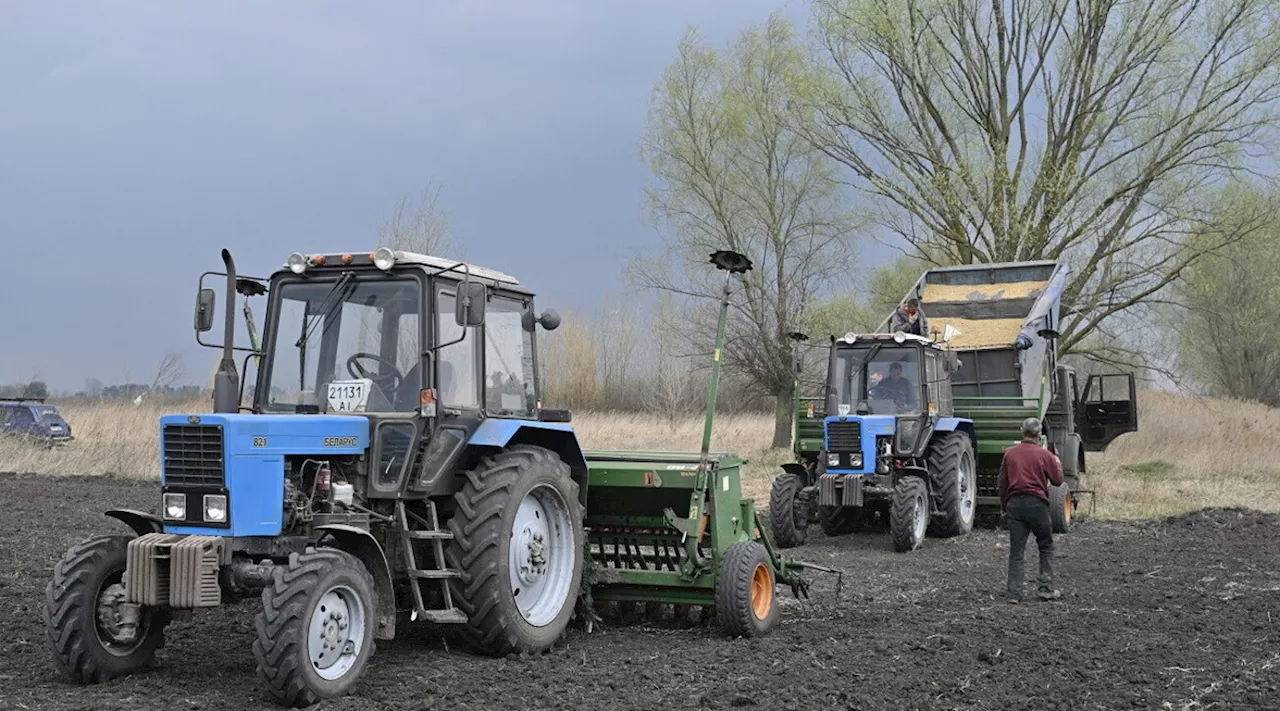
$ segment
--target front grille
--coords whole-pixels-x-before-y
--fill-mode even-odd
[[[848,452],[861,450],[861,421],[832,421],[827,424],[828,452]]]
[[[187,486],[220,487],[224,486],[223,430],[221,426],[201,425],[181,425],[173,424],[164,426],[162,437],[162,456],[164,477],[167,486]]]

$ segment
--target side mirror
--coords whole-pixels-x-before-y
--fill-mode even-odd
[[[210,288],[199,289],[194,319],[194,327],[196,331],[201,333],[210,331],[213,326],[216,301],[216,292]]]
[[[487,299],[487,291],[485,285],[479,282],[465,282],[459,285],[455,302],[455,318],[457,325],[464,327],[471,327],[482,326],[484,322]]]

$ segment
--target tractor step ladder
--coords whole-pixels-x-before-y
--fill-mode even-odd
[[[454,606],[448,581],[459,577],[458,571],[446,567],[443,548],[444,542],[453,539],[453,534],[439,526],[439,520],[434,502],[426,501],[428,515],[426,519],[408,510],[403,500],[396,500],[396,521],[400,530],[401,546],[406,571],[410,578],[409,585],[412,591],[414,606],[414,619],[421,618],[434,623],[445,624],[458,624],[467,622],[467,615]],[[444,606],[440,609],[426,609],[421,585],[426,581],[438,581]],[[436,568],[419,568],[414,551],[414,541],[430,541]],[[410,528],[411,519],[420,528]]]

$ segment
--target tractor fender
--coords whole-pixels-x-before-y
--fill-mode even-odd
[[[584,511],[586,507],[588,474],[585,456],[570,424],[498,418],[490,418],[482,422],[467,443],[472,446],[503,448],[519,444],[533,445],[543,447],[553,452],[569,466],[572,478],[578,486],[580,503]]]
[[[934,434],[961,431],[968,435],[970,439],[976,447],[977,441],[975,428],[972,420],[964,418],[950,417],[942,417],[935,424],[933,430]]]
[[[920,479],[924,484],[928,495],[932,497],[933,491],[933,487],[931,478],[927,470],[921,467],[912,466],[908,466],[896,470],[892,479],[893,486],[896,488],[897,483],[901,480],[910,477]]]
[[[332,537],[335,547],[354,556],[363,562],[373,577],[378,597],[378,625],[375,631],[375,638],[389,640],[394,638],[396,621],[396,602],[390,568],[381,545],[368,531],[344,524],[328,524],[315,527],[315,531],[322,536],[327,535]]]
[[[785,472],[800,476],[806,485],[813,485],[813,479],[809,467],[799,463],[793,462],[782,464],[780,468]]]
[[[139,536],[163,531],[163,524],[160,518],[152,514],[128,509],[113,509],[104,512],[104,515],[120,521],[127,525]]]

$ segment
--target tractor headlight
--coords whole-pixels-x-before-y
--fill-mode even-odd
[[[840,455],[837,453],[828,453],[827,458],[827,462],[829,467],[840,467]]]
[[[850,454],[850,467],[857,469],[863,467],[863,456],[861,452],[855,452]]]
[[[204,518],[205,522],[220,523],[225,522],[227,518],[227,501],[225,495],[206,494],[203,498]]]
[[[373,254],[373,260],[376,267],[381,270],[385,271],[391,269],[395,262],[395,255],[394,251],[387,247],[383,247],[376,250]]]
[[[184,494],[178,493],[165,493],[163,496],[163,510],[165,519],[174,520],[185,520],[186,516],[186,498]]]
[[[295,274],[301,274],[307,269],[307,257],[300,252],[295,252],[290,254],[287,260],[287,266]]]

